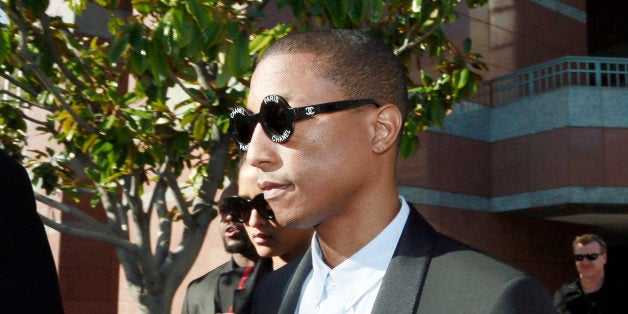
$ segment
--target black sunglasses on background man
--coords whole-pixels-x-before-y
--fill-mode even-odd
[[[583,261],[585,258],[590,261],[593,261],[597,259],[601,253],[590,253],[588,254],[578,254],[574,255],[575,259],[578,261]]]

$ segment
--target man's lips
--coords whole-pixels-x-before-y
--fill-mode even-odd
[[[234,226],[230,226],[225,229],[225,236],[231,238],[239,237],[241,232],[240,229]]]
[[[263,182],[258,182],[258,187],[262,190],[264,194],[264,198],[268,200],[277,197],[283,193],[289,188],[290,188],[291,184],[266,181],[261,181]]]
[[[263,245],[268,243],[273,237],[267,234],[265,234],[260,232],[253,234],[253,241],[257,244]]]

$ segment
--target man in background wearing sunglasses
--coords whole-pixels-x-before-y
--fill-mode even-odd
[[[240,107],[231,112],[230,133],[242,150],[248,150],[246,161],[258,169],[258,185],[273,210],[276,221],[287,228],[315,228],[311,246],[304,256],[265,276],[256,289],[253,311],[260,313],[552,313],[551,300],[545,288],[536,280],[435,231],[410,204],[398,195],[395,172],[398,145],[408,102],[405,71],[399,60],[385,44],[361,32],[348,30],[327,30],[290,34],[280,39],[264,52],[252,76],[247,108]]]
[[[186,314],[225,313],[251,313],[252,296],[255,285],[264,274],[272,271],[272,263],[270,259],[263,259],[258,256],[253,245],[249,240],[242,222],[237,220],[238,216],[234,213],[232,200],[238,197],[238,183],[233,183],[223,190],[218,210],[220,219],[219,226],[225,249],[231,256],[231,260],[211,271],[205,275],[196,279],[189,284],[184,303],[182,313]]]
[[[554,299],[554,306],[558,313],[569,313],[573,314],[578,313],[628,313],[628,293],[626,287],[619,287],[618,283],[614,282],[605,276],[605,265],[607,261],[607,246],[604,240],[600,236],[593,234],[586,234],[576,237],[572,244],[576,268],[579,274],[579,278],[573,282],[562,286],[555,294]]]

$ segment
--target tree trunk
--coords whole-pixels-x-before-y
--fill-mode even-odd
[[[139,308],[143,313],[150,314],[169,314],[171,310],[173,295],[169,296],[165,296],[163,292],[158,294],[150,294],[148,293],[136,296],[138,301]]]

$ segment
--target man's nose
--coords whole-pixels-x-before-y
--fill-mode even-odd
[[[255,209],[254,208],[251,212],[250,219],[249,217],[248,225],[252,227],[258,227],[263,224],[265,223],[265,219],[261,217],[261,216],[257,210]]]
[[[261,125],[262,124],[257,123],[255,127],[251,137],[246,156],[246,161],[251,165],[257,168],[261,168],[267,163],[271,161],[272,154],[270,148],[274,143],[268,137],[265,133]]]
[[[220,213],[221,221],[230,222],[234,219],[233,218],[231,214],[232,213]]]

